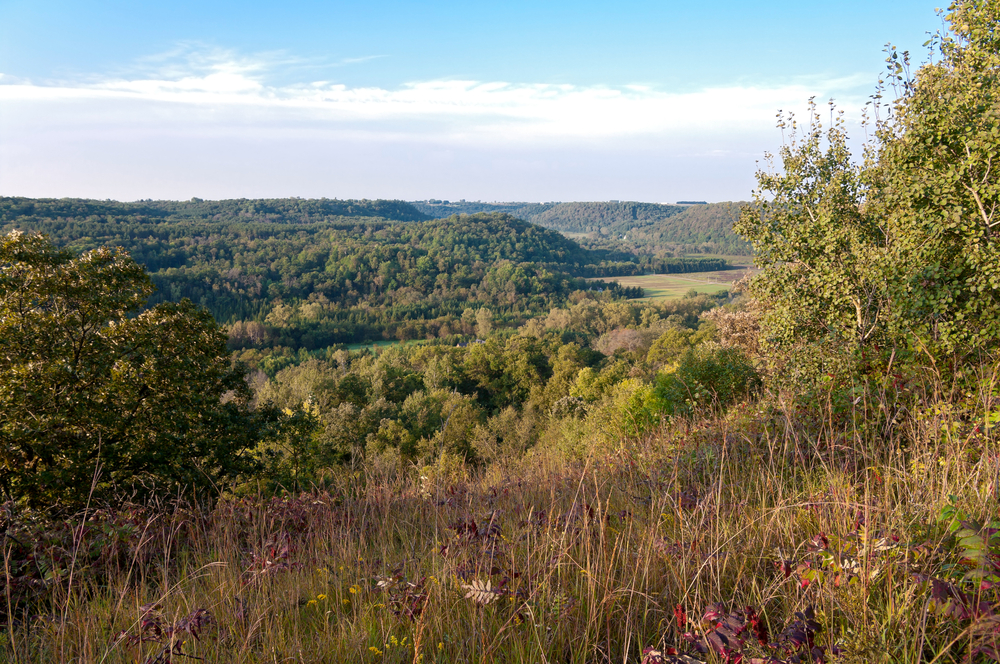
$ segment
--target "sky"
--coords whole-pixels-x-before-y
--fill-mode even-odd
[[[822,106],[832,97],[848,119],[852,135],[861,138],[860,116],[884,68],[887,41],[924,59],[926,35],[943,27],[934,5],[915,0],[818,2],[535,1],[529,2],[253,1],[0,0],[0,195],[128,200],[300,197],[539,201],[633,200],[650,202],[749,200],[765,153],[777,151],[783,139],[775,124],[778,110],[804,116],[810,96]]]

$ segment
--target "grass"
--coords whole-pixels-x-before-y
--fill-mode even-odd
[[[741,278],[747,273],[746,269],[673,274],[648,275],[637,276],[604,278],[605,281],[614,281],[625,287],[641,287],[645,296],[640,299],[657,300],[683,297],[688,291],[713,294],[731,288],[733,283]]]
[[[409,340],[405,341],[393,340],[382,340],[378,341],[374,341],[360,342],[344,345],[344,348],[349,351],[357,351],[367,349],[374,351],[379,348],[385,348],[397,345],[409,345],[426,343],[426,340]]]
[[[670,662],[670,648],[689,653],[686,662],[736,661],[723,652],[787,661],[816,647],[829,662],[958,662],[982,643],[982,624],[965,615],[977,603],[958,581],[948,582],[952,612],[936,611],[926,578],[949,579],[971,567],[953,554],[954,542],[940,518],[951,506],[982,518],[995,513],[996,439],[942,414],[913,418],[905,428],[876,432],[823,417],[744,404],[723,417],[702,417],[606,448],[593,444],[583,459],[546,447],[478,469],[447,457],[423,468],[374,458],[365,467],[333,469],[326,489],[282,498],[226,498],[211,509],[136,507],[81,514],[60,531],[31,540],[31,518],[7,512],[4,549],[6,630],[0,640],[0,660],[14,662],[481,662],[634,663]],[[16,585],[32,566],[49,571],[39,586]]]

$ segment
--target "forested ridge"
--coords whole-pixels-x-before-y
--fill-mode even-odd
[[[501,213],[455,216],[444,219],[426,219],[407,204],[396,201],[258,200],[118,203],[97,201],[0,198],[0,230],[36,230],[48,234],[56,244],[81,252],[104,246],[120,246],[149,271],[157,290],[149,299],[150,305],[187,298],[207,308],[218,321],[233,326],[233,343],[315,349],[339,343],[448,336],[465,309],[489,308],[499,323],[515,323],[564,304],[573,291],[594,290],[618,297],[641,297],[641,291],[623,289],[614,284],[584,282],[585,277],[606,277],[654,272],[700,271],[726,268],[724,260],[656,258],[600,248],[588,249],[556,232]]]
[[[430,218],[406,202],[395,200],[375,200],[303,199],[299,198],[206,200],[195,198],[188,201],[150,200],[131,202],[105,201],[69,198],[55,199],[36,199],[16,197],[0,197],[0,221],[5,223],[23,220],[101,221],[123,218],[150,223],[195,220],[220,222],[239,221],[255,221],[275,223],[306,223],[333,220],[343,217],[377,218],[404,221],[418,221]]]
[[[705,253],[749,255],[749,245],[733,231],[733,224],[738,218],[742,203],[736,202],[690,205],[675,205],[624,201],[612,202],[515,203],[412,202],[424,214],[439,217],[460,212],[502,211],[542,226],[563,232],[590,235],[581,241],[587,246],[611,248],[641,256],[673,256],[688,253]]]

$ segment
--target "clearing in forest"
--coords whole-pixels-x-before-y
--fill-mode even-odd
[[[656,274],[621,277],[605,277],[604,281],[614,281],[625,287],[641,287],[645,293],[643,299],[658,300],[682,297],[692,289],[699,293],[715,293],[730,289],[733,283],[745,276],[748,271],[755,272],[751,267],[731,270],[667,274]]]

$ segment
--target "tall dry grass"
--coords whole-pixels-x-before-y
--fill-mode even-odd
[[[544,450],[478,470],[441,463],[434,468],[386,467],[336,471],[327,490],[286,497],[223,499],[209,511],[181,505],[88,513],[70,521],[64,543],[16,541],[30,531],[23,514],[8,512],[4,544],[6,629],[0,638],[0,659],[13,662],[577,662],[759,661],[917,662],[952,662],[987,657],[994,621],[992,591],[958,578],[983,560],[970,562],[941,518],[950,509],[981,520],[997,516],[998,441],[988,427],[929,401],[922,413],[911,413],[896,426],[861,428],[834,417],[744,405],[722,418],[696,420],[574,460]],[[33,592],[22,582],[33,564],[51,572]],[[984,413],[993,407],[991,387],[981,395]],[[17,556],[32,550],[30,565]]]

